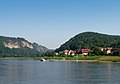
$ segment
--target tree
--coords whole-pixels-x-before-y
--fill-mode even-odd
[[[113,51],[112,55],[115,56],[120,56],[120,48],[119,50]]]
[[[120,47],[120,36],[110,35],[103,34],[92,32],[84,32],[82,33],[81,33],[72,38],[68,41],[62,45],[61,44],[60,48],[57,49],[57,52],[62,51],[66,49],[71,50],[75,50],[83,48],[86,48],[93,49],[91,48],[95,46],[100,47],[114,47],[112,48],[116,47]],[[99,52],[95,51],[97,55],[98,53],[99,55]]]
[[[45,56],[47,56],[52,57],[56,55],[54,54],[56,53],[52,52],[47,51],[44,55]]]
[[[95,47],[93,50],[92,54],[99,55],[101,55],[102,52],[100,48],[99,47]]]

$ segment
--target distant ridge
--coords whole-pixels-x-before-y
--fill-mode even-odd
[[[49,51],[49,49],[43,46],[39,45],[36,43],[32,43],[28,41],[23,38],[18,38],[20,37],[14,38],[16,37],[10,37],[0,36],[0,56],[40,56],[41,54],[42,53],[48,51]]]
[[[84,48],[88,48],[92,49],[94,47],[111,47],[115,48],[118,47],[116,48],[120,47],[120,36],[116,35],[110,35],[94,32],[85,32],[81,33],[75,36],[68,41],[63,44],[57,49],[55,50],[58,51],[62,51],[66,49],[73,50]]]

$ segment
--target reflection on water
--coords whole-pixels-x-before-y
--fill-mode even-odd
[[[96,63],[87,63],[69,62],[46,62],[34,61],[14,60],[0,60],[0,84],[120,84],[120,64],[118,63],[104,63],[100,64]]]

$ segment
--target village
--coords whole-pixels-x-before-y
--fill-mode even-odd
[[[63,54],[61,55],[74,56],[78,55],[85,56],[89,56],[89,53],[93,52],[93,50],[91,50],[88,48],[82,48],[84,49],[71,50],[66,49],[62,51],[56,52],[56,55],[60,55]],[[119,48],[108,48],[110,47],[106,48],[101,48],[100,46],[100,51],[106,53],[108,55],[112,53],[117,50],[119,50]]]

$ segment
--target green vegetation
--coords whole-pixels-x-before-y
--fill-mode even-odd
[[[120,57],[116,56],[103,56],[103,57],[98,59],[98,61],[105,61],[116,62],[120,62]]]
[[[77,58],[75,57],[66,57],[64,53],[60,53],[58,58],[58,56],[56,56],[56,54],[52,49],[51,51],[49,50],[45,47],[39,45],[35,43],[31,43],[26,40],[23,38],[15,38],[0,36],[0,57],[31,57],[36,60],[37,59],[41,59],[41,56],[48,56],[43,58],[47,59],[62,60],[64,56],[66,58],[64,59],[71,60],[77,60],[75,59],[82,60],[93,60],[97,59],[101,56],[107,55],[112,56],[120,56],[120,36],[110,35],[103,34],[91,32],[83,32],[85,33],[81,33],[72,38],[64,44],[60,46],[61,47],[55,50],[57,52],[62,51],[66,49],[70,50],[74,50],[76,51],[75,54],[77,55],[82,54],[79,52],[78,54],[77,49],[78,51],[83,48],[88,48],[92,51],[87,54],[91,57],[82,57],[82,56]],[[116,48],[116,50],[111,52],[108,55],[105,51],[101,51],[101,47],[104,48],[110,47],[115,48]],[[20,46],[19,48],[11,48],[5,47],[5,44],[10,44],[10,46],[14,46],[12,44]],[[24,42],[24,43],[21,42],[25,41]],[[31,44],[32,48],[30,46]],[[26,46],[27,45],[29,46]]]
[[[82,57],[84,56],[80,56],[78,57],[67,57],[64,59],[69,60],[96,60],[102,57],[100,56],[88,56]]]
[[[100,56],[91,56],[85,57],[79,56],[81,57],[35,57],[34,60],[41,60],[39,59],[44,58],[46,60],[96,60],[102,57]]]
[[[66,49],[71,50],[75,50],[84,48],[88,48],[92,50],[93,50],[98,47],[109,47],[116,48],[120,48],[120,36],[110,35],[103,34],[91,32],[83,32],[85,33],[81,33],[72,38],[64,44],[59,47],[61,48],[56,49],[56,52],[65,50]],[[99,53],[100,52],[96,52],[95,50],[95,54],[98,55]]]
[[[120,48],[119,50],[113,51],[114,52],[110,55],[116,56],[120,56]]]
[[[40,52],[27,48],[11,49],[7,48],[3,47],[4,48],[0,48],[0,56],[3,57],[25,57],[23,56],[31,57],[40,56]]]
[[[96,60],[102,57],[100,56],[91,56],[85,57],[79,56],[81,57],[1,57],[0,60],[29,60],[27,59],[34,60],[41,60],[41,58],[44,58],[46,60]]]
[[[41,56],[42,53],[40,49],[42,47],[42,51],[44,49],[45,51],[45,47],[41,46],[38,45],[34,43],[33,44],[29,42],[23,38],[16,38],[8,37],[0,36],[0,57],[27,57],[25,56],[30,57],[36,57]],[[19,48],[11,48],[5,47],[5,43],[6,44],[10,46],[14,46],[12,45],[16,46],[19,46]],[[33,48],[27,47],[29,46],[33,46]]]
[[[45,60],[54,61],[62,61],[69,60],[73,61],[76,60],[74,61],[79,60],[97,60],[99,62],[120,62],[120,57],[116,56],[88,56],[84,57],[80,56],[78,57],[0,57],[0,60],[41,60],[41,58],[44,58]]]
[[[31,57],[0,57],[0,60],[33,60],[35,58]]]
[[[37,60],[41,60],[39,59],[44,58],[46,60],[63,60],[63,57],[36,57],[32,59]]]

